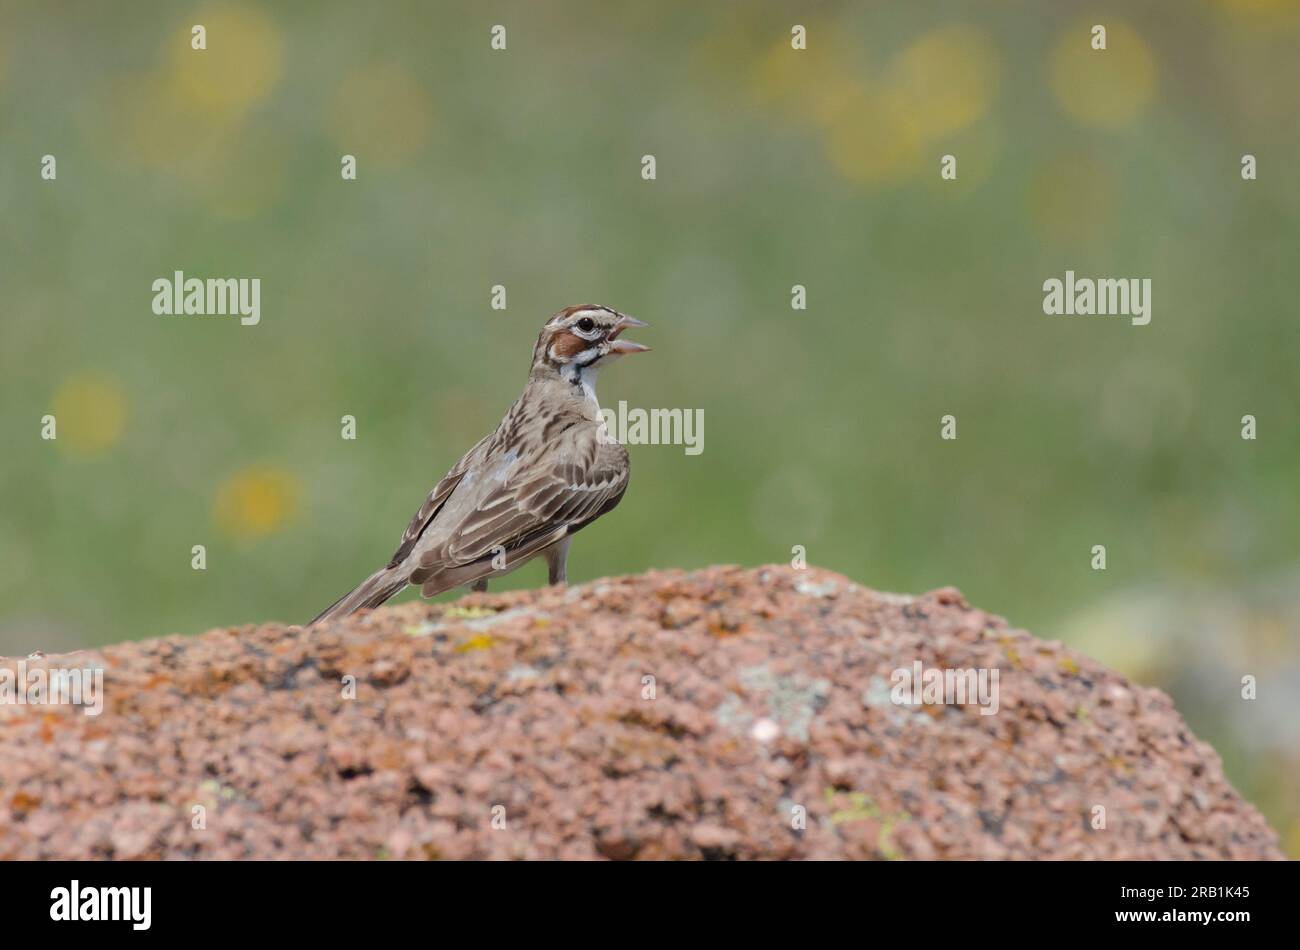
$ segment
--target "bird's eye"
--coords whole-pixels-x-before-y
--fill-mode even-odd
[[[584,317],[577,322],[578,329],[585,333],[593,330],[595,326],[595,321],[589,317]]]

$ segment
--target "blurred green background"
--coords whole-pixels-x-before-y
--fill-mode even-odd
[[[537,328],[563,305],[602,302],[650,321],[654,355],[617,365],[600,380],[604,404],[705,409],[704,454],[669,446],[632,446],[633,484],[618,511],[583,533],[571,560],[571,580],[660,568],[785,561],[803,544],[810,560],[880,589],[916,592],[953,583],[978,605],[1164,689],[1300,856],[1300,444],[1296,268],[1300,245],[1300,4],[1291,0],[1138,3],[819,3],[794,13],[777,3],[211,3],[0,3],[1,396],[0,655],[269,620],[304,621],[387,560],[424,493],[501,415],[522,387]],[[261,325],[242,328],[234,317],[155,317],[150,283],[179,269],[198,277],[261,277]],[[1041,283],[1065,274],[1153,279],[1153,322],[1044,316]],[[940,181],[941,155],[958,157],[958,181]],[[1089,48],[1092,24],[1108,26],[1108,50]],[[357,156],[358,181],[340,179],[341,155]],[[542,583],[542,565],[512,576],[514,586]],[[1107,545],[1108,570],[1091,570],[1091,545]],[[939,439],[940,416],[957,417],[957,441]],[[1239,698],[1244,674],[1259,677],[1259,699]],[[508,50],[490,50],[489,29],[506,25]],[[791,285],[807,286],[808,310],[791,310]],[[1241,180],[1244,153],[1258,157],[1259,180]],[[807,26],[808,50],[790,49],[794,22]],[[207,51],[189,48],[193,23],[206,25]],[[493,284],[508,288],[508,310],[489,308]],[[343,414],[358,418],[357,441],[339,438]],[[57,415],[58,440],[40,440],[44,414]],[[192,545],[207,546],[207,571],[191,570]],[[642,155],[656,156],[658,180],[641,180]],[[40,180],[44,154],[57,157],[57,181]],[[1239,437],[1246,413],[1258,417],[1259,439]]]

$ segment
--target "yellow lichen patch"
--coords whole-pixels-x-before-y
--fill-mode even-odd
[[[455,648],[455,653],[462,654],[479,650],[484,650],[489,649],[497,643],[496,639],[486,634],[478,634],[459,644]]]
[[[116,378],[102,373],[87,373],[69,377],[59,387],[53,397],[51,411],[55,418],[55,443],[70,454],[89,457],[104,453],[118,442],[124,430],[127,411],[127,396]]]
[[[227,534],[238,538],[253,539],[268,536],[278,531],[296,514],[302,491],[298,478],[290,472],[270,466],[253,466],[236,473],[219,486],[214,503],[213,518],[216,525]]]
[[[1058,667],[1063,671],[1072,675],[1077,675],[1079,671],[1078,665],[1073,659],[1066,655],[1062,655],[1058,660]]]
[[[858,821],[875,820],[880,825],[875,848],[882,857],[888,860],[903,860],[903,855],[893,843],[892,834],[898,824],[912,820],[912,816],[905,811],[894,813],[886,812],[866,793],[854,791],[848,792],[849,808],[835,809],[840,794],[835,788],[827,787],[824,792],[827,805],[832,809],[831,821],[834,826]]]
[[[481,607],[464,607],[457,605],[451,605],[444,611],[443,617],[447,619],[480,619],[497,615],[497,610]]]
[[[1012,640],[1008,637],[1001,637],[1000,641],[1007,659],[1015,668],[1019,669],[1023,666],[1021,658],[1017,650],[1012,645]]]

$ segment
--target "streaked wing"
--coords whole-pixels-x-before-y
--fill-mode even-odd
[[[514,566],[616,506],[628,485],[629,469],[626,452],[621,445],[602,442],[594,428],[571,432],[565,450],[546,454],[557,460],[541,470],[522,463],[502,479],[484,479],[475,486],[479,489],[454,530],[449,524],[445,541],[421,553],[418,568],[411,574],[411,583],[430,582],[425,589],[436,588],[439,574],[471,564],[490,561],[499,546],[505,550],[507,565]],[[461,490],[474,490],[467,481]]]
[[[484,453],[485,445],[493,437],[489,434],[467,452],[439,482],[430,493],[407,527],[398,548],[389,563],[388,568],[394,567],[408,556],[429,524],[442,508],[467,471],[479,461]]]

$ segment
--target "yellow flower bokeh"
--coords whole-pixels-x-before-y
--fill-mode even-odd
[[[1219,6],[1231,12],[1247,15],[1258,15],[1269,16],[1284,15],[1300,13],[1300,0],[1216,0]]]
[[[168,34],[160,50],[160,65],[114,78],[97,97],[95,109],[83,117],[91,134],[109,139],[122,163],[159,170],[197,187],[195,193],[206,197],[210,210],[226,217],[242,217],[268,206],[279,196],[285,159],[282,148],[266,147],[266,132],[248,135],[246,120],[251,109],[271,95],[282,73],[282,45],[278,28],[263,12],[245,6],[221,5],[198,10],[192,21],[206,28],[206,49],[196,50],[191,47],[190,21]],[[121,119],[101,126],[98,115],[120,113]]]
[[[1000,79],[1000,68],[995,47],[984,32],[969,26],[953,25],[933,30],[901,52],[891,65],[885,80],[912,109],[920,137],[928,141],[963,130],[986,114],[996,94]]]
[[[895,91],[882,88],[871,92],[863,91],[844,108],[839,119],[826,130],[826,153],[831,165],[847,180],[861,184],[905,179],[916,173],[923,161],[922,148],[924,141],[908,103]]]
[[[966,196],[974,193],[988,180],[997,168],[1001,156],[1003,135],[1000,125],[990,118],[976,123],[956,135],[945,137],[941,145],[922,158],[931,164],[923,170],[934,173],[923,177],[925,185],[931,192]],[[958,161],[958,177],[954,180],[944,180],[938,173],[942,163],[940,152],[953,155]]]
[[[1132,26],[1121,20],[1098,17],[1077,22],[1061,34],[1050,56],[1050,82],[1054,95],[1066,113],[1083,124],[1101,128],[1120,128],[1132,122],[1145,110],[1154,97],[1157,85],[1157,64],[1149,46]],[[1092,27],[1095,23],[1106,26],[1106,50],[1092,48]]]
[[[243,539],[257,539],[273,534],[285,526],[297,513],[302,493],[301,481],[292,473],[272,466],[252,466],[233,474],[217,490],[213,511],[213,519],[218,528],[230,536]]]
[[[812,56],[791,49],[785,36],[758,59],[752,77],[753,96],[761,105],[776,107],[823,130],[827,160],[846,180],[863,185],[910,179],[935,166],[929,160],[939,158],[935,147],[943,139],[968,129],[987,114],[998,92],[1001,69],[995,45],[984,30],[953,23],[927,32],[896,54],[876,75],[870,75],[861,53],[836,46],[837,31],[828,26],[808,32],[831,45]]]
[[[809,28],[809,35],[818,37],[826,46],[813,55],[791,50],[788,36],[771,46],[758,60],[753,72],[751,89],[755,98],[761,105],[778,107],[799,118],[819,123],[830,123],[866,91],[861,79],[864,55],[861,51],[846,51],[835,40],[836,30],[814,27]]]
[[[342,78],[331,106],[330,125],[335,142],[344,153],[358,153],[364,149],[367,159],[379,165],[392,167],[405,163],[423,147],[432,127],[433,103],[426,89],[408,69],[398,63],[381,63],[352,71]]]
[[[162,79],[165,85],[175,90],[186,105],[210,118],[238,118],[269,95],[278,82],[282,71],[282,45],[278,29],[268,16],[259,9],[241,5],[224,4],[196,10],[181,29],[167,38],[167,68]],[[191,47],[191,21],[206,29],[206,50],[196,50]]]
[[[951,25],[932,30],[894,56],[878,83],[859,86],[856,92],[837,94],[833,114],[824,108],[820,114],[829,118],[826,131],[827,159],[847,179],[861,184],[907,179],[937,167],[939,140],[965,130],[987,114],[998,90],[1000,69],[994,45],[982,31],[963,25]]]
[[[51,411],[56,420],[56,444],[70,454],[86,457],[98,456],[116,445],[124,432],[128,405],[126,393],[117,379],[107,374],[91,372],[68,377],[56,390],[52,402]]]
[[[1117,188],[1113,172],[1086,155],[1070,154],[1053,159],[1037,170],[1030,181],[1028,192],[1029,211],[1034,230],[1040,237],[1059,243],[1086,242],[1101,234],[1113,218]]]
[[[212,156],[220,161],[220,165],[209,178],[197,183],[196,192],[202,194],[205,203],[213,217],[229,220],[247,220],[276,205],[283,196],[286,180],[290,177],[289,164],[293,156],[290,138],[281,129],[258,122],[254,133],[247,136],[228,136],[214,144]]]

